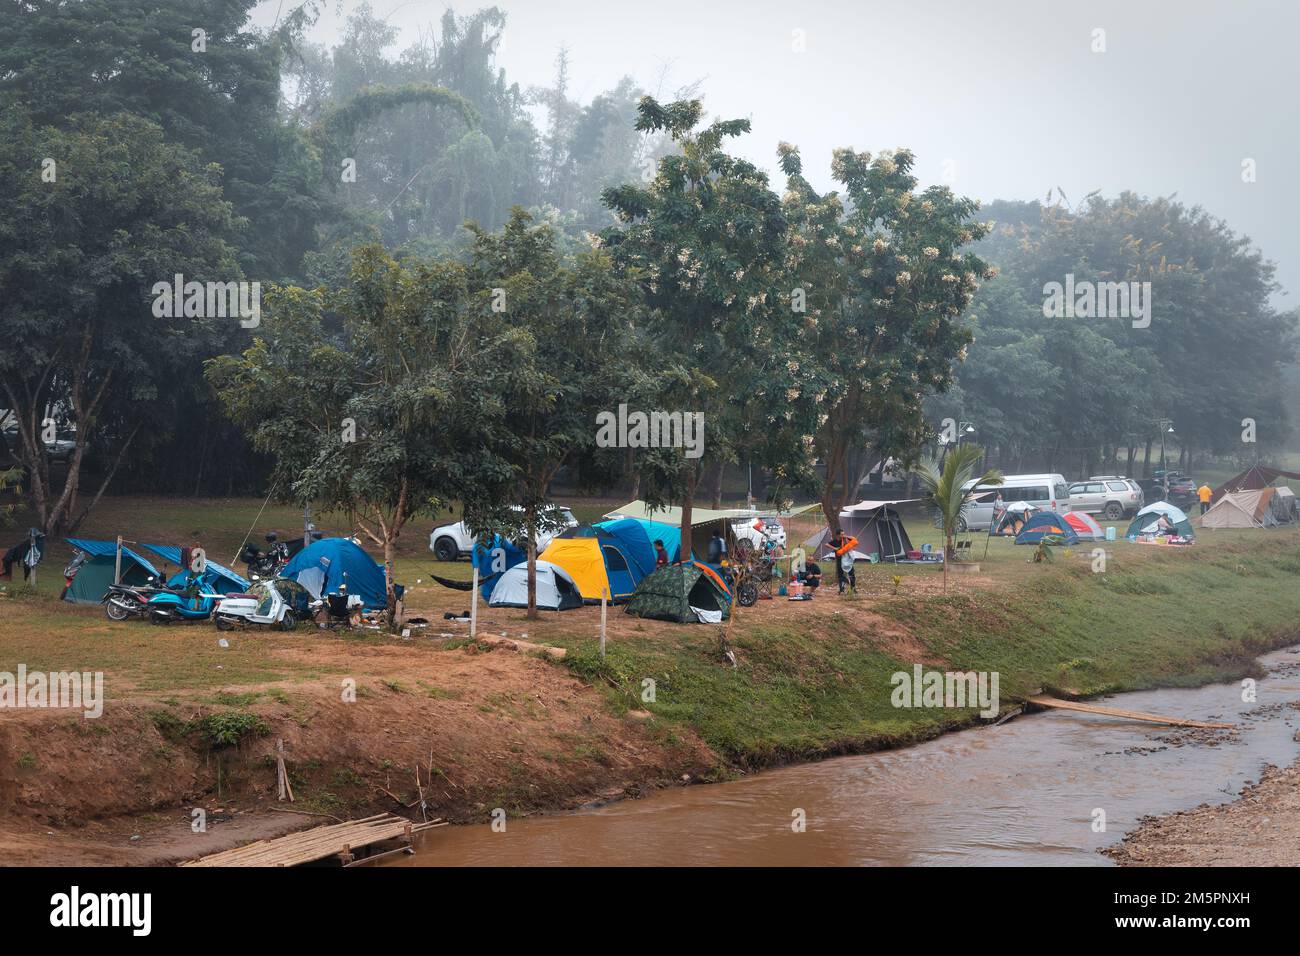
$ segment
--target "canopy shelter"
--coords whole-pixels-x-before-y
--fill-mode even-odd
[[[1065,520],[1075,532],[1079,539],[1083,541],[1098,541],[1105,540],[1105,533],[1097,521],[1089,513],[1070,511],[1063,514]]]
[[[217,562],[210,560],[205,560],[206,569],[201,578],[204,585],[219,592],[246,592],[250,586],[251,582]],[[141,546],[156,555],[165,562],[175,564],[181,571],[167,582],[172,585],[185,582],[189,575],[187,571],[182,565],[181,548],[170,545],[145,544]]]
[[[85,556],[70,584],[63,590],[62,599],[72,603],[97,604],[115,580],[119,545],[115,541],[69,538],[66,542]],[[148,584],[150,578],[160,578],[161,574],[148,560],[126,546],[121,546],[121,583],[130,586],[142,586]]]
[[[539,558],[564,570],[576,584],[585,603],[600,603],[603,597],[614,603],[622,603],[631,597],[637,584],[648,573],[644,568],[644,554],[639,561],[634,549],[630,549],[610,531],[592,526],[580,526],[568,529],[552,539]],[[651,572],[654,567],[652,559],[649,566]]]
[[[693,507],[691,515],[691,554],[707,555],[709,542],[714,531],[718,531],[727,543],[728,551],[734,550],[734,533],[731,526],[733,521],[751,518],[757,513],[746,509],[710,509]],[[639,498],[608,513],[604,517],[608,519],[635,518],[651,520],[657,523],[672,525],[680,529],[682,514],[681,508],[676,506],[666,506],[657,510]]]
[[[1038,510],[1034,505],[1024,501],[1014,501],[1006,504],[1002,511],[996,513],[989,526],[988,532],[989,536],[1015,536],[1020,531],[1030,515]]]
[[[626,613],[641,617],[683,623],[707,622],[716,623],[729,617],[731,596],[721,578],[708,566],[698,562],[665,565],[643,579],[625,608]]]
[[[1126,533],[1127,540],[1135,541],[1142,535],[1174,534],[1189,539],[1194,539],[1195,535],[1192,526],[1185,513],[1174,505],[1164,501],[1157,501],[1146,506],[1138,512]]]
[[[580,608],[583,604],[583,598],[574,580],[563,568],[544,560],[538,560],[535,565],[536,573],[536,606],[542,610],[566,610]],[[527,564],[516,564],[498,576],[488,601],[490,607],[528,608],[528,585]]]
[[[1221,497],[1198,521],[1201,528],[1262,528],[1274,526],[1293,519],[1295,495],[1287,488],[1271,488],[1230,492]]]
[[[286,565],[279,576],[295,580],[318,599],[325,595],[337,593],[345,586],[347,594],[360,596],[364,607],[369,610],[383,609],[386,605],[385,570],[357,544],[346,538],[324,538],[307,546]],[[402,590],[398,585],[397,593],[400,598]]]
[[[1261,465],[1254,465],[1213,489],[1212,501],[1217,502],[1224,494],[1245,490],[1257,490],[1269,487],[1280,479],[1300,481],[1300,473],[1291,472]]]
[[[855,560],[870,560],[873,554],[878,561],[895,561],[906,560],[912,544],[898,512],[893,506],[912,502],[919,499],[898,499],[894,500],[864,500],[843,509],[839,514],[839,525],[844,534],[858,538],[858,546],[851,552]],[[804,542],[805,550],[821,561],[832,555],[829,528],[825,528]]]
[[[1048,536],[1061,538],[1066,545],[1079,543],[1079,536],[1066,517],[1057,512],[1042,510],[1030,515],[1016,535],[1014,543],[1018,545],[1038,544]]]

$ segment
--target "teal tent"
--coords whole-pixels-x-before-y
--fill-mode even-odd
[[[117,556],[117,545],[115,541],[100,541],[88,539],[67,539],[68,544],[83,554],[84,559],[62,594],[62,599],[71,603],[98,604],[114,580]],[[147,585],[150,577],[161,579],[159,571],[147,560],[124,545],[121,549],[121,583],[134,586]]]

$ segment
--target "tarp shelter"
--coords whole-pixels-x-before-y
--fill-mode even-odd
[[[1071,511],[1066,513],[1062,516],[1075,532],[1080,540],[1089,541],[1099,541],[1105,539],[1105,533],[1097,521],[1088,513]]]
[[[576,583],[564,569],[544,560],[538,560],[535,565],[536,571],[536,603],[538,608],[544,610],[567,610],[582,607],[583,599]],[[527,566],[525,562],[514,566],[499,576],[488,600],[490,607],[505,607],[528,608],[528,583]]]
[[[1264,488],[1255,490],[1228,492],[1197,520],[1201,528],[1260,528],[1271,527],[1288,520],[1294,509],[1294,494],[1285,488]]]
[[[893,506],[912,502],[918,499],[898,499],[894,500],[864,500],[843,509],[839,514],[839,524],[844,534],[858,538],[858,546],[851,552],[855,561],[868,560],[873,553],[880,562],[907,560],[907,554],[913,547],[899,514]],[[829,528],[823,529],[805,542],[804,549],[821,561],[831,556]]]
[[[1064,516],[1056,512],[1044,510],[1030,515],[1015,538],[1015,545],[1039,544],[1044,537],[1053,536],[1062,538],[1065,544],[1077,544],[1080,537]]]
[[[584,600],[589,603],[599,603],[604,595],[611,603],[621,603],[631,597],[637,585],[646,574],[643,565],[619,539],[608,530],[591,526],[579,526],[567,530],[552,539],[540,556],[542,560],[563,569],[576,584]],[[653,559],[649,567],[653,571]]]
[[[81,565],[71,583],[62,595],[63,600],[73,603],[97,604],[114,581],[117,550],[117,541],[106,541],[66,538],[69,544],[86,555],[86,559]],[[121,584],[133,586],[148,585],[150,577],[159,578],[161,574],[149,561],[124,545],[121,549]]]
[[[251,585],[251,582],[220,564],[209,559],[205,561],[206,570],[202,576],[202,582],[204,586],[220,593],[246,592]],[[181,550],[178,546],[149,544],[145,544],[141,546],[165,561],[181,567]],[[185,582],[189,574],[183,569],[177,574],[172,576],[168,583],[172,585]]]
[[[1300,474],[1260,465],[1255,465],[1228,480],[1213,490],[1212,501],[1217,502],[1224,494],[1245,490],[1257,490],[1269,487],[1281,479],[1300,481]]]
[[[384,569],[359,546],[347,538],[324,538],[306,547],[285,566],[279,576],[295,580],[318,599],[324,595],[339,592],[344,583],[348,594],[360,596],[364,607],[369,610],[383,609],[387,604]],[[400,586],[396,592],[401,596]]]
[[[471,555],[472,564],[478,569],[481,595],[485,600],[489,599],[502,573],[525,561],[527,557],[524,551],[500,535],[493,535],[486,543],[476,542]]]
[[[1014,501],[1006,504],[1003,510],[995,515],[995,519],[990,523],[988,532],[990,536],[1015,536],[1019,532],[1030,515],[1039,509],[1025,501]]]
[[[1136,541],[1141,534],[1156,534],[1162,530],[1160,519],[1165,518],[1173,533],[1189,539],[1195,538],[1192,525],[1183,511],[1170,503],[1162,501],[1157,501],[1144,507],[1138,512],[1126,533],[1126,539]]]
[[[714,530],[720,531],[730,552],[734,552],[735,537],[732,527],[732,522],[751,519],[757,515],[755,511],[744,509],[711,509],[692,507],[690,555],[707,555],[709,542]],[[604,517],[608,519],[637,518],[674,526],[680,529],[682,514],[680,507],[671,506],[655,510],[643,500],[635,500],[608,513]]]
[[[721,580],[710,568],[699,562],[665,565],[643,579],[625,608],[626,613],[642,617],[684,623],[696,623],[715,616],[717,620],[724,620],[730,616],[730,594]]]
[[[1300,517],[1297,513],[1297,496],[1289,487],[1280,486],[1275,489],[1271,504],[1271,509],[1276,520],[1282,523],[1286,523],[1298,520]]]

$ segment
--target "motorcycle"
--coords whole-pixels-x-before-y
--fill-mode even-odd
[[[112,621],[122,621],[132,617],[144,617],[149,611],[149,601],[153,596],[168,589],[163,586],[153,586],[154,577],[149,577],[150,584],[141,586],[110,584],[100,603],[104,606],[106,616]]]
[[[192,575],[183,587],[170,587],[161,589],[148,598],[147,610],[150,621],[155,624],[165,624],[175,621],[205,620],[210,617],[218,601],[228,596],[213,592],[205,575]]]
[[[278,535],[274,532],[270,532],[264,537],[270,547],[265,551],[260,550],[251,542],[246,543],[240,554],[240,561],[246,565],[250,578],[255,576],[267,579],[274,578],[291,559],[293,552],[287,543],[278,541]]]

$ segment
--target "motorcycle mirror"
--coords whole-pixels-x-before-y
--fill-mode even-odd
[[[258,581],[260,580],[260,576],[256,574],[250,574],[250,579],[254,581]]]

